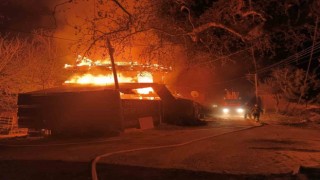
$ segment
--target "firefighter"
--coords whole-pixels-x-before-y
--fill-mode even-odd
[[[256,120],[256,122],[260,122],[260,113],[264,112],[263,111],[258,105],[259,104],[255,104],[251,111],[251,112],[253,116],[254,120]]]

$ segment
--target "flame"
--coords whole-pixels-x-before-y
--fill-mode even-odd
[[[138,62],[134,61],[130,62],[115,62],[115,64],[116,66],[124,68],[128,70],[139,71],[143,71],[146,69],[148,69],[150,71],[167,72],[172,71],[172,67],[170,66],[165,66],[157,64],[139,64]],[[91,67],[98,66],[110,67],[108,68],[111,69],[111,63],[110,59],[100,60],[96,60],[94,61],[86,57],[83,57],[80,55],[79,54],[75,64],[65,64],[64,67],[66,69],[72,69],[78,67],[86,67],[89,69],[91,69]]]
[[[66,64],[64,66],[65,69],[72,67],[72,65]]]
[[[153,77],[151,73],[146,71],[145,71],[138,73],[137,78],[139,83],[153,83]]]
[[[93,63],[93,64],[97,66],[106,65],[111,65],[111,62],[108,60],[98,60]]]
[[[92,66],[93,62],[92,60],[86,57],[83,57],[83,58],[79,55],[78,54],[78,59],[76,61],[76,65],[79,66],[90,66],[88,67]]]
[[[145,72],[140,72],[137,77],[138,81],[138,83],[153,83],[153,77],[151,73],[149,72],[143,71]],[[137,93],[140,94],[150,94],[154,93],[154,92],[153,88],[149,87],[147,88],[141,88],[137,89]]]
[[[103,60],[105,61],[100,60],[94,61],[86,57],[82,57],[81,55],[78,55],[76,62],[76,64],[75,65],[65,64],[64,67],[65,69],[74,67],[75,66],[77,67],[86,66],[90,67],[94,65],[100,66],[99,65],[111,64],[110,63],[108,60]]]
[[[85,74],[80,76],[78,75],[73,76],[68,80],[64,82],[67,84],[82,84],[103,86],[106,85],[114,84],[114,78],[112,72],[111,74],[103,75],[99,75]],[[126,83],[133,82],[133,78],[129,77],[125,77],[120,73],[118,73],[118,81],[121,83]]]
[[[103,86],[110,85],[114,84],[114,79],[113,75],[110,71],[112,67],[109,59],[105,60],[98,60],[94,61],[86,57],[83,57],[79,55],[77,59],[75,64],[71,65],[66,63],[64,67],[66,69],[78,70],[75,68],[84,66],[88,68],[87,72],[97,70],[92,67],[99,66],[103,66],[107,72],[102,74],[87,73],[80,75],[74,75],[64,82],[66,84],[92,85],[97,86]],[[167,67],[156,64],[140,64],[137,62],[115,62],[117,69],[121,71],[117,73],[119,83],[134,83],[132,82],[141,83],[153,83],[153,76],[151,72],[155,71],[162,72],[166,72],[171,71],[171,67]],[[159,99],[151,86],[146,88],[140,88],[132,90],[137,94],[121,94],[121,98],[154,100]],[[133,75],[131,73],[125,73],[128,71],[136,71],[137,75],[130,76],[127,74]],[[125,74],[129,76],[123,75]]]
[[[137,93],[140,94],[150,94],[154,93],[154,91],[152,87],[147,87],[149,88],[142,88],[136,89]]]

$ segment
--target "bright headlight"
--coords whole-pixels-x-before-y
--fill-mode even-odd
[[[239,113],[243,113],[244,111],[244,109],[240,108],[239,107],[236,111]]]
[[[222,109],[223,113],[229,113],[229,109],[228,108],[224,108]]]

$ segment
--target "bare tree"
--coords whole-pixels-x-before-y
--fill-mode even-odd
[[[57,52],[56,52],[51,38],[42,36],[41,33],[32,38],[27,38],[19,36],[8,35],[4,36],[0,36],[0,56],[1,60],[0,79],[0,110],[13,111],[16,107],[17,95],[22,92],[26,92],[52,86],[57,81],[60,74],[60,70],[63,66],[61,65],[57,66],[56,60]]]
[[[106,39],[109,39],[115,49],[115,53],[116,59],[134,60],[139,58],[139,61],[160,63],[158,61],[166,61],[163,63],[169,63],[164,59],[172,59],[172,54],[167,52],[172,49],[177,49],[177,46],[173,43],[165,42],[161,36],[157,36],[156,31],[150,24],[154,23],[155,15],[154,8],[154,1],[146,0],[137,1],[134,3],[130,1],[120,1],[116,0],[106,1],[90,0],[92,1],[79,0],[81,1],[66,1],[67,3],[55,9],[55,14],[58,22],[65,21],[69,23],[65,27],[73,27],[75,37],[78,38],[76,42],[72,43],[71,48],[75,54],[80,54],[94,59],[107,58],[108,54],[108,50],[106,48]],[[71,16],[67,16],[66,14],[72,14]],[[58,23],[58,27],[62,25]]]
[[[175,1],[161,1],[158,11],[159,23],[155,23],[159,30],[166,25],[168,34],[166,39],[176,42],[184,42],[187,52],[191,55],[195,55],[200,51],[204,51],[211,55],[211,61],[219,62],[231,60],[233,63],[234,55],[227,58],[220,58],[241,50],[252,47],[257,58],[258,66],[273,63],[272,59],[280,58],[285,53],[294,53],[304,47],[306,42],[310,41],[313,38],[311,33],[314,27],[315,14],[311,12],[312,3],[304,3],[301,1],[290,1],[292,0],[280,1],[273,0],[267,1],[236,0],[229,0],[207,1],[201,0],[197,1],[193,0],[177,0]],[[247,59],[235,59],[239,63],[243,62],[248,63]],[[242,55],[251,54],[250,50],[240,52]]]
[[[64,78],[65,74],[63,71],[63,64],[64,62],[59,59],[64,56],[59,55],[60,51],[55,41],[51,38],[52,34],[51,32],[47,32],[43,30],[38,30],[34,32],[32,43],[32,51],[35,51],[31,54],[34,56],[30,59],[32,61],[31,66],[34,81],[35,85],[39,86],[43,89],[49,88],[61,83]]]
[[[6,36],[0,36],[0,56],[1,60],[0,73],[0,85],[1,95],[0,93],[1,99],[1,110],[6,110],[11,109],[15,101],[17,91],[13,92],[12,87],[13,87],[15,82],[14,81],[15,77],[19,76],[19,74],[22,70],[21,69],[25,64],[23,60],[23,53],[24,55],[23,49],[27,47],[28,43],[24,40],[20,40],[18,37],[12,38],[8,35]]]
[[[281,1],[276,0],[264,1],[238,0],[177,0],[173,1],[159,0],[154,1],[148,0],[137,1],[134,5],[131,1],[100,1],[94,0],[90,1],[70,1],[62,6],[72,3],[73,7],[80,2],[86,5],[86,9],[91,11],[79,11],[78,20],[68,21],[69,25],[73,27],[80,40],[73,45],[75,53],[93,57],[97,55],[103,58],[109,54],[106,48],[106,38],[110,39],[115,49],[115,55],[128,56],[133,48],[137,46],[137,41],[146,46],[140,49],[142,57],[155,60],[157,56],[166,59],[171,56],[170,60],[174,62],[177,58],[173,58],[178,50],[183,50],[188,64],[192,67],[196,65],[209,65],[214,68],[219,64],[230,62],[239,64],[243,69],[243,73],[255,71],[262,66],[271,64],[288,55],[303,49],[305,45],[311,42],[314,25],[315,13],[311,13],[312,3],[305,3],[291,0]],[[292,11],[297,10],[298,14]],[[254,58],[257,62],[253,63]]]
[[[302,69],[300,69],[292,67],[284,67],[286,68],[281,68],[277,69],[272,72],[272,78],[270,79],[268,84],[270,85],[274,92],[274,94],[279,94],[283,97],[288,101],[294,103],[298,103],[300,96],[305,104],[306,104],[306,106],[310,103],[318,101],[318,88],[320,88],[320,82],[316,75],[317,74],[311,74],[308,78],[305,85],[304,81],[305,75],[305,71]]]

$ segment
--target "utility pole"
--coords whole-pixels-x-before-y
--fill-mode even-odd
[[[256,99],[256,103],[258,103],[258,82],[257,71],[255,74],[255,93]]]
[[[305,77],[304,82],[304,86],[306,86],[307,78],[308,80],[308,75],[310,70],[311,62],[313,58],[315,44],[316,42],[317,32],[318,28],[319,16],[316,16],[315,28],[314,33],[312,47],[311,49],[309,61]],[[300,96],[298,102],[299,105],[301,101],[303,95],[301,91],[300,93]],[[306,105],[307,107],[307,102]]]
[[[122,103],[121,99],[119,86],[117,74],[115,64],[113,55],[114,51],[114,49],[111,44],[109,38],[107,38],[106,41],[107,49],[108,47],[111,62],[113,75],[114,78],[115,90],[118,96],[119,102],[119,112],[120,120],[120,124],[121,132],[123,129],[123,123],[124,119],[123,112]]]
[[[111,44],[109,38],[107,38],[106,40],[108,51],[109,49],[109,53],[112,67],[113,77],[114,75],[115,90],[119,91],[119,86],[117,74],[114,61],[113,52],[114,54],[114,49]]]
[[[258,103],[258,78],[257,69],[257,65],[254,53],[254,50],[253,45],[251,48],[253,60],[254,61],[255,75],[254,73],[255,77],[255,91],[256,103]]]

